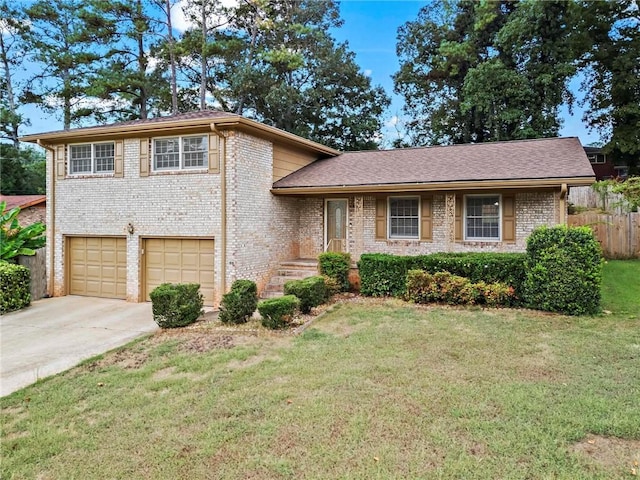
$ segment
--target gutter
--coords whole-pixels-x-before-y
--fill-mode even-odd
[[[482,181],[463,181],[443,182],[382,184],[360,185],[338,185],[316,186],[282,187],[275,187],[270,190],[275,195],[309,195],[363,193],[372,193],[416,192],[435,191],[514,189],[529,188],[556,188],[560,185],[569,186],[589,186],[595,181],[595,177],[566,177],[564,178],[539,179],[498,180]]]
[[[54,297],[54,281],[55,277],[54,273],[55,245],[55,204],[56,168],[55,149],[38,139],[37,144],[52,154],[50,186],[49,193],[50,201],[46,202],[50,205],[50,215],[47,219],[47,232],[48,246],[50,253],[48,275],[48,289],[47,287],[49,297]]]

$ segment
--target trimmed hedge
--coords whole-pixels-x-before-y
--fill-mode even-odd
[[[221,322],[238,324],[242,323],[246,323],[256,310],[258,302],[257,287],[254,281],[241,279],[233,282],[230,292],[224,294],[220,306],[219,318]]]
[[[526,280],[524,286],[525,295],[528,305],[532,308],[575,315],[596,314],[600,309],[603,257],[601,248],[589,227],[579,227],[557,226],[553,227],[539,227],[533,231],[527,242]]]
[[[200,285],[196,283],[176,284],[164,283],[155,288],[150,294],[152,304],[153,320],[162,328],[173,328],[185,326],[195,322],[199,316],[203,313],[203,296],[199,291]]]
[[[319,267],[320,273],[336,280],[336,282],[340,285],[341,291],[348,291],[350,287],[349,274],[351,258],[349,253],[341,252],[325,252],[318,256]]]
[[[295,295],[300,301],[299,307],[302,313],[309,313],[312,307],[318,306],[325,301],[327,294],[324,278],[319,276],[313,276],[298,280],[287,281],[284,286],[284,295]]]
[[[4,261],[0,261],[0,314],[4,314],[13,311],[21,309],[29,305],[31,301],[30,286],[30,272],[28,268]]]
[[[437,254],[414,256],[398,256],[386,254],[363,254],[358,263],[361,282],[361,293],[370,296],[403,296],[406,292],[406,277],[409,270],[421,270],[431,273],[444,271],[467,278],[474,283],[483,281],[487,283],[503,283],[513,287],[516,297],[512,300],[512,304],[518,302],[517,297],[522,297],[526,275],[525,270],[526,255],[521,253],[435,253]]]
[[[262,318],[262,325],[271,329],[279,329],[284,328],[290,323],[294,316],[296,311],[299,307],[300,303],[299,299],[293,295],[284,295],[286,296],[261,301],[258,305],[258,310]]]

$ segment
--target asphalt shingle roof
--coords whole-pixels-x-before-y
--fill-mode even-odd
[[[442,182],[518,180],[584,177],[594,177],[594,172],[577,137],[513,141],[373,151],[347,152],[335,157],[319,160],[277,181],[273,188],[354,186],[408,184]]]

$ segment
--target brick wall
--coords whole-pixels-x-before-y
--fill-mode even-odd
[[[230,132],[227,147],[227,181],[228,203],[227,207],[229,224],[227,281],[229,286],[236,279],[250,279],[256,281],[260,290],[265,286],[280,261],[295,258],[300,255],[298,232],[299,223],[298,200],[294,198],[279,197],[271,194],[273,165],[273,147],[271,142],[241,132]]]
[[[371,196],[349,196],[348,231],[349,250],[353,259],[357,260],[362,253],[387,253],[403,255],[414,255],[448,251],[461,252],[477,251],[500,252],[523,252],[526,248],[526,239],[535,227],[542,225],[555,225],[558,221],[558,208],[557,194],[551,191],[543,192],[524,192],[516,194],[515,200],[516,216],[516,243],[492,242],[455,242],[450,248],[446,241],[447,229],[445,219],[445,194],[436,194],[433,198],[433,241],[405,240],[394,240],[380,241],[375,239],[375,198]],[[309,198],[301,201],[300,220],[300,234],[301,256],[315,257],[323,251],[324,214],[323,209],[323,198]]]
[[[104,177],[66,178],[55,182],[55,206],[47,204],[47,217],[49,225],[54,225],[54,229],[48,233],[48,252],[51,246],[55,249],[54,284],[48,288],[56,295],[64,294],[64,236],[123,236],[127,238],[127,301],[140,301],[140,238],[148,237],[220,237],[220,174],[184,172],[167,174],[155,174],[145,177],[139,176],[139,139],[131,139],[124,142],[124,178]],[[47,196],[51,198],[51,180],[52,158],[48,152],[47,171]],[[220,271],[218,242],[215,242],[216,276]],[[128,234],[127,227],[130,222],[135,228],[134,234]],[[55,224],[51,223],[52,207],[55,207]]]

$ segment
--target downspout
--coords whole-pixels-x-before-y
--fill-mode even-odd
[[[561,184],[560,197],[560,223],[564,225],[567,223],[567,206],[566,201],[568,193],[568,187],[566,183]]]
[[[226,181],[226,159],[227,155],[226,140],[226,136],[216,128],[215,122],[210,124],[211,131],[217,135],[220,139],[222,144],[221,148],[222,152],[220,164],[220,181],[221,207],[221,230],[220,239],[221,261],[221,287],[220,295],[226,294],[226,246],[227,234]]]
[[[50,252],[48,275],[48,289],[47,287],[49,297],[54,297],[54,281],[55,277],[54,273],[55,243],[55,195],[56,173],[56,166],[55,149],[39,140],[38,138],[37,143],[43,149],[50,151],[52,156],[50,186],[49,192],[50,194],[46,204],[50,204],[50,215],[47,219],[48,245]]]

